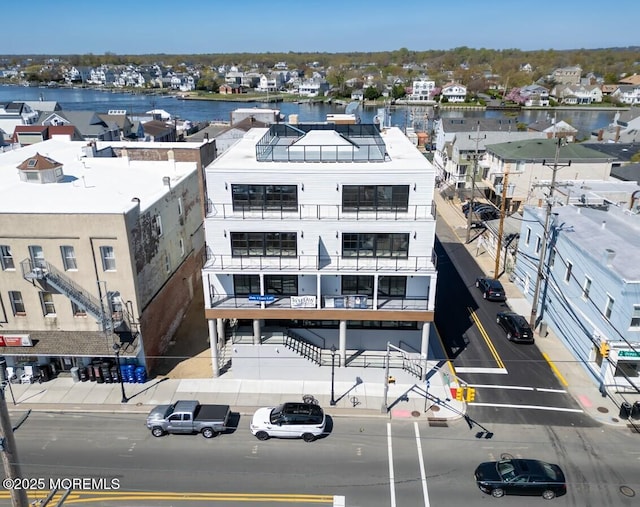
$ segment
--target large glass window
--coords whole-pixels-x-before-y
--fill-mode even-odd
[[[342,283],[342,295],[364,295],[373,296],[374,276],[367,276],[347,275],[342,277],[341,281]]]
[[[408,207],[409,193],[409,185],[344,185],[342,188],[342,203],[344,211],[381,210],[407,211]]]
[[[408,257],[409,233],[343,233],[342,238],[343,245],[342,254],[345,257],[400,257],[404,258]]]
[[[3,270],[14,270],[15,266],[11,251],[10,245],[0,245],[0,259],[1,265]]]
[[[399,297],[405,297],[406,293],[406,277],[398,276],[380,276],[378,282],[378,296]]]
[[[297,210],[298,201],[297,196],[297,185],[240,185],[232,184],[232,201],[234,210],[252,209],[267,210]]]
[[[265,287],[265,293],[285,296],[298,295],[298,277],[295,275],[266,275],[264,279]]]
[[[247,295],[252,294],[260,294],[260,284],[259,275],[233,275],[234,287],[234,295],[239,296]]]
[[[250,256],[293,257],[297,256],[297,234],[294,232],[276,232],[260,233],[256,232],[240,233],[235,233],[231,232],[231,242],[232,254],[234,257],[243,256]]]
[[[73,246],[61,246],[61,252],[63,264],[65,271],[73,270],[77,270],[77,265],[74,248]]]

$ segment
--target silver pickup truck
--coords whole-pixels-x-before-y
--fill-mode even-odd
[[[146,421],[146,426],[150,429],[153,436],[160,437],[169,433],[184,433],[189,434],[200,433],[206,438],[211,438],[226,429],[230,413],[230,407],[226,405],[201,405],[197,400],[182,400],[169,405],[160,405],[154,408],[149,414]]]

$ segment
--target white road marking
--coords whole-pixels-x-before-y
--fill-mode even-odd
[[[389,467],[390,489],[390,503],[391,507],[396,507],[395,483],[393,461],[392,441],[391,432],[391,424],[387,422],[387,441],[388,447]]]
[[[469,387],[488,389],[514,390],[533,391],[555,393],[567,393],[567,391],[563,389],[554,389],[533,387],[523,386],[499,385],[468,384]]]
[[[425,507],[430,507],[429,495],[428,494],[426,475],[425,471],[423,455],[420,437],[419,427],[418,423],[414,421],[414,427],[416,438],[416,442],[420,467],[421,478],[424,501]]]
[[[579,413],[584,413],[584,411],[580,409],[575,409],[556,407],[529,405],[503,404],[484,403],[478,402],[473,402],[473,406],[482,406],[487,407],[506,408],[529,409],[537,410],[566,412]]]
[[[478,373],[483,374],[481,373],[492,374],[508,374],[508,371],[504,368],[498,368],[466,367],[454,367],[456,373]]]

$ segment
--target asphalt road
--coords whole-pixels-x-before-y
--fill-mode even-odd
[[[458,240],[451,228],[440,220],[437,225],[436,253],[438,257],[438,285],[436,295],[436,326],[460,379],[475,388],[475,399],[469,404],[468,413],[473,419],[482,422],[590,427],[599,425],[583,413],[579,405],[568,393],[553,372],[549,364],[535,345],[517,344],[507,341],[504,330],[496,323],[496,313],[508,308],[508,303],[486,301],[475,286],[476,279],[484,275],[471,254]]]
[[[537,458],[556,463],[564,469],[569,487],[568,495],[554,500],[554,505],[577,506],[637,506],[637,498],[629,496],[640,490],[640,452],[637,447],[637,436],[617,430],[544,426],[519,426],[490,423],[492,439],[479,438],[463,421],[444,427],[430,427],[424,422],[375,418],[335,419],[327,437],[312,443],[295,440],[257,441],[246,428],[247,418],[240,418],[238,430],[207,441],[199,435],[172,435],[157,439],[143,426],[143,417],[131,415],[71,414],[31,413],[15,432],[23,475],[31,479],[87,478],[109,482],[117,478],[118,488],[74,490],[64,504],[82,503],[102,507],[129,505],[191,505],[199,507],[207,505],[332,505],[334,495],[344,496],[348,507],[407,506],[411,507],[476,505],[497,502],[477,489],[472,474],[478,463],[496,459],[506,453],[518,457]],[[541,498],[512,497],[499,500],[501,506],[540,506]],[[0,506],[10,505],[7,492],[0,492]],[[48,491],[42,490],[38,498],[43,498]]]

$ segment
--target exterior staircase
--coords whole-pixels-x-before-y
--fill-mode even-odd
[[[102,330],[110,332],[117,332],[127,323],[126,330],[129,330],[127,315],[123,305],[122,311],[112,313],[106,301],[102,301],[80,286],[65,274],[44,260],[34,262],[30,259],[26,259],[21,262],[23,278],[32,282],[38,281],[41,285],[50,287],[64,295],[78,306],[83,309],[100,324]]]

